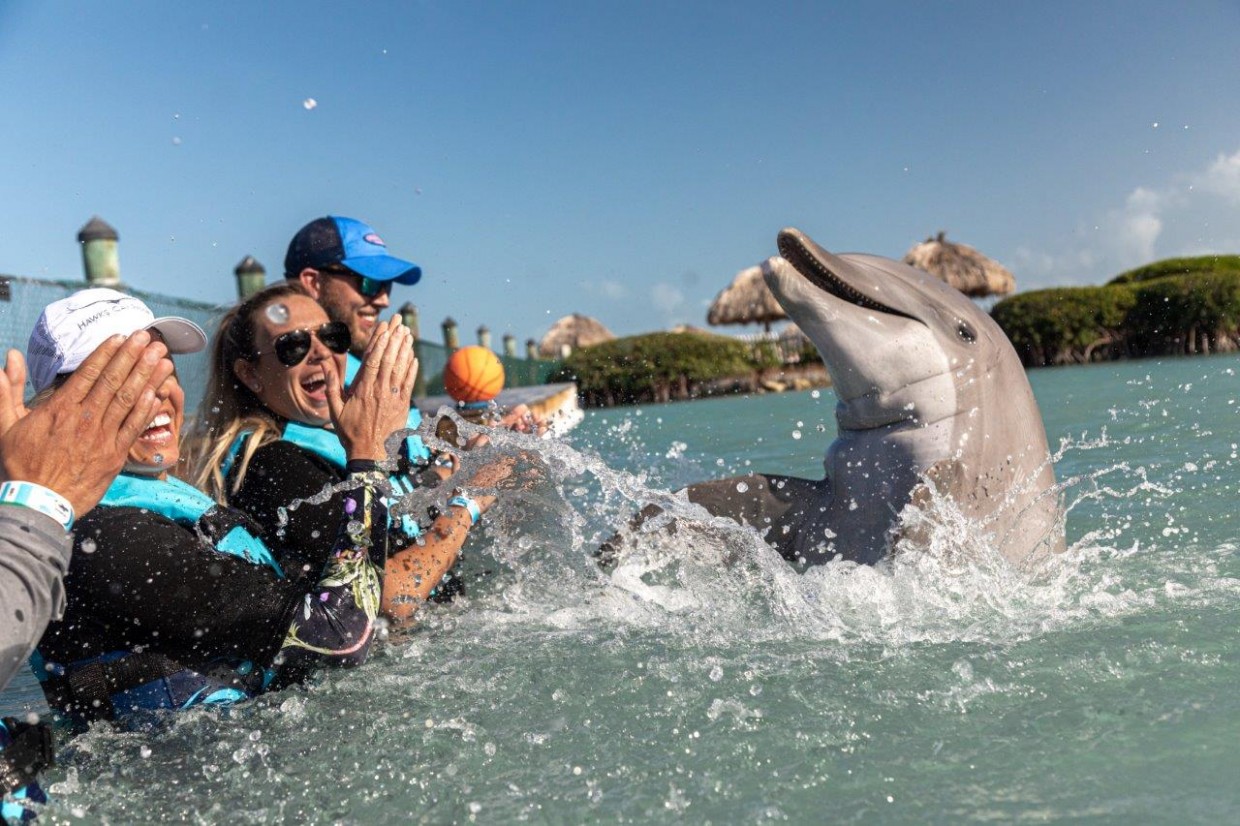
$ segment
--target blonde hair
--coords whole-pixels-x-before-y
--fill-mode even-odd
[[[235,493],[242,484],[251,458],[260,447],[282,437],[282,423],[235,373],[234,364],[239,359],[252,363],[257,358],[255,340],[257,314],[273,302],[296,295],[309,297],[306,289],[294,280],[269,286],[227,312],[221,319],[212,343],[207,387],[186,444],[192,484],[210,495],[221,504],[227,504],[229,495]],[[233,445],[241,434],[248,431],[252,434],[235,460],[236,472],[235,480],[229,491],[222,467]]]

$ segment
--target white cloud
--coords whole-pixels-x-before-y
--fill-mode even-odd
[[[684,293],[679,288],[667,283],[656,283],[651,290],[651,297],[654,308],[658,311],[667,319],[673,318],[685,301]]]
[[[1214,237],[1213,223],[1232,233],[1240,218],[1240,152],[1219,155],[1206,169],[1176,175],[1162,185],[1137,185],[1122,203],[1077,231],[1075,241],[1051,248],[1019,247],[1012,258],[1013,269],[1028,287],[1070,283],[1100,283],[1121,272],[1162,258],[1237,250],[1234,238]]]
[[[1190,188],[1197,187],[1205,191],[1222,197],[1232,204],[1240,205],[1240,150],[1231,155],[1220,154],[1214,163],[1204,172],[1192,177]]]
[[[591,294],[600,294],[606,298],[615,301],[627,297],[629,291],[627,286],[621,282],[607,279],[591,280],[581,282],[583,289]]]
[[[1173,199],[1167,194],[1144,187],[1139,187],[1129,195],[1123,208],[1110,212],[1103,224],[1103,240],[1110,248],[1111,256],[1122,269],[1127,269],[1155,259],[1156,242],[1163,231],[1162,213],[1167,202]]]

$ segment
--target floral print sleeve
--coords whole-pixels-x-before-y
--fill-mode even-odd
[[[344,508],[336,544],[317,582],[298,607],[275,661],[281,682],[297,680],[316,665],[356,666],[366,661],[374,637],[381,596],[383,571],[387,556],[388,516],[381,492],[385,483],[384,475],[367,463],[350,463],[348,478],[341,485],[345,494],[341,499]]]

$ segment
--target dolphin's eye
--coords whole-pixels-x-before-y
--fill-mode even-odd
[[[974,343],[977,337],[975,332],[970,325],[964,322],[959,322],[956,331],[959,338],[968,343]]]

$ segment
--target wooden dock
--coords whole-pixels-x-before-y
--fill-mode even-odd
[[[520,404],[526,404],[536,415],[541,416],[551,423],[551,432],[556,435],[566,432],[576,426],[584,416],[579,404],[576,383],[563,383],[507,388],[500,393],[496,400],[501,408],[510,409]],[[445,394],[415,400],[420,411],[426,416],[434,415],[442,406],[455,407],[455,402]]]

